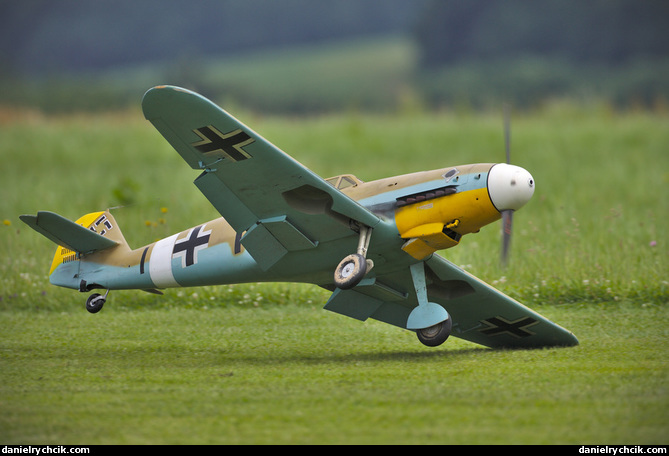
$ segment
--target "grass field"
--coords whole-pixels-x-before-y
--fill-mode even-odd
[[[83,309],[85,295],[51,287],[46,276],[55,247],[20,223],[17,215],[49,209],[73,219],[85,213],[118,205],[115,215],[131,245],[138,246],[218,216],[191,182],[196,176],[137,112],[92,116],[44,117],[28,112],[3,112],[0,128],[0,322],[0,440],[4,443],[548,443],[666,444],[669,425],[667,389],[668,253],[669,118],[664,113],[616,113],[603,106],[578,107],[557,102],[539,111],[513,116],[512,161],[531,170],[538,184],[534,199],[516,215],[511,265],[504,271],[499,267],[499,226],[489,226],[443,255],[574,332],[582,343],[575,348],[525,351],[492,351],[456,339],[435,350],[422,347],[413,334],[375,322],[362,323],[320,310],[328,294],[312,287],[282,284],[256,284],[169,291],[163,298],[137,292],[116,292],[99,315],[89,315]],[[501,113],[406,113],[386,116],[357,114],[287,119],[240,112],[241,119],[323,177],[351,171],[364,180],[463,163],[499,161],[504,157]]]
[[[581,345],[575,348],[520,351],[493,351],[458,340],[449,340],[445,349],[431,350],[418,344],[414,335],[377,322],[362,323],[302,303],[272,307],[118,311],[107,307],[96,317],[83,312],[3,312],[2,371],[2,411],[0,425],[3,443],[100,444],[495,444],[666,444],[667,416],[666,309],[659,306],[641,307],[630,303],[613,306],[585,305],[540,308],[542,312],[574,330],[581,338]]]

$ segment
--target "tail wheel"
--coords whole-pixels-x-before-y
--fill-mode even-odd
[[[335,271],[334,276],[335,285],[339,288],[344,290],[353,288],[360,282],[367,272],[367,263],[365,257],[356,253],[347,256],[341,261]]]
[[[419,341],[427,346],[434,347],[441,345],[447,340],[451,332],[452,326],[452,319],[448,317],[448,319],[430,327],[416,330]]]
[[[97,293],[94,293],[87,298],[86,305],[86,310],[91,313],[95,313],[99,312],[102,308],[106,301],[106,298],[101,295]]]

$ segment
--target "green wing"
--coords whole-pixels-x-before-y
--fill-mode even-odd
[[[452,336],[490,347],[512,347],[527,348],[551,346],[575,346],[579,342],[573,334],[454,265],[438,255],[433,255],[426,263],[426,277],[428,301],[438,304],[448,311],[453,323]],[[364,321],[370,317],[405,329],[410,313],[418,304],[412,278],[408,267],[401,270],[364,279],[358,286],[351,290],[336,290],[324,308]]]
[[[443,305],[453,318],[453,335],[473,342],[492,347],[518,347],[569,346],[578,344],[578,340],[572,333],[547,319],[439,256],[435,255],[426,263],[431,273],[428,278],[431,282],[428,286],[428,294],[431,299]]]
[[[207,99],[187,90],[169,86],[161,86],[149,90],[145,95],[142,103],[144,114],[192,168],[203,171],[194,182],[216,209],[238,233],[244,233],[242,244],[264,270],[268,270],[288,252],[310,249],[321,243],[353,235],[355,226],[360,224],[373,227],[381,221],[378,217],[330,185],[321,178],[267,141],[261,136]]]

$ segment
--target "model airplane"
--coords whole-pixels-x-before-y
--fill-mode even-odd
[[[569,346],[579,343],[574,335],[442,258],[434,252],[456,246],[463,236],[501,218],[501,212],[518,210],[533,196],[534,180],[526,170],[509,164],[470,164],[364,182],[349,174],[323,180],[203,96],[178,87],[160,86],[147,91],[142,102],[144,115],[193,169],[200,171],[194,183],[223,217],[136,249],[130,248],[110,211],[88,214],[74,222],[48,211],[20,217],[25,223],[59,245],[50,270],[51,284],[87,292],[97,289],[106,290],[105,294],[93,293],[85,304],[93,314],[101,309],[110,290],[136,289],[159,293],[159,289],[238,283],[279,281],[311,283],[333,291],[324,308],[362,321],[371,318],[416,332],[420,341],[427,346],[438,346],[451,335],[491,347]]]

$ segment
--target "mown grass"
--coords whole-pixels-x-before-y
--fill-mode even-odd
[[[573,348],[518,351],[490,350],[459,340],[448,341],[449,349],[432,350],[418,344],[413,334],[376,322],[362,323],[300,304],[262,308],[168,309],[125,312],[106,308],[95,317],[84,312],[3,312],[1,374],[2,410],[0,424],[3,443],[100,444],[641,444],[666,444],[667,417],[666,307],[623,304],[603,307],[584,304],[541,309],[548,317],[560,320],[581,336],[581,345]]]
[[[504,270],[499,266],[499,225],[488,226],[443,255],[573,331],[582,343],[575,348],[525,351],[492,351],[455,339],[435,351],[422,347],[413,334],[375,322],[363,323],[321,311],[327,292],[307,285],[254,284],[169,291],[161,297],[135,292],[114,292],[102,313],[92,316],[83,311],[84,294],[48,286],[47,270],[55,247],[20,223],[17,215],[50,209],[73,219],[88,212],[123,204],[114,212],[131,246],[138,246],[218,216],[191,182],[196,176],[136,110],[116,115],[52,117],[12,112],[0,126],[0,221],[0,319],[4,328],[0,337],[0,437],[11,443],[667,443],[667,258],[669,238],[665,229],[669,199],[666,147],[669,142],[668,117],[641,112],[617,113],[601,106],[580,107],[556,102],[540,111],[513,116],[512,161],[531,170],[538,184],[534,199],[516,215],[510,266]],[[364,180],[456,164],[504,160],[501,113],[408,113],[372,116],[355,113],[290,120],[242,111],[241,119],[323,177],[351,171]]]

